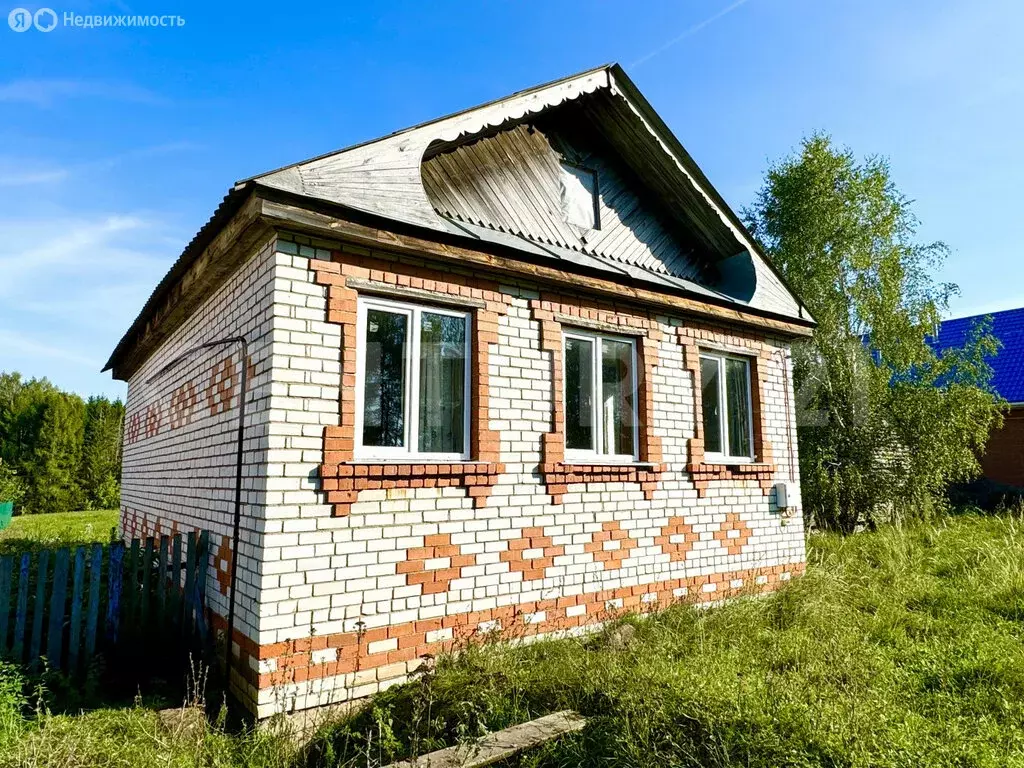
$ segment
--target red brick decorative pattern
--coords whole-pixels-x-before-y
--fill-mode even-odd
[[[602,524],[602,530],[594,533],[592,542],[584,546],[585,551],[593,554],[594,560],[601,563],[606,571],[620,569],[630,553],[638,544],[617,521],[609,521]]]
[[[721,525],[719,530],[715,532],[714,536],[730,555],[738,555],[749,541],[751,534],[750,526],[735,512],[728,512],[725,520]]]
[[[233,552],[231,546],[231,539],[226,535],[222,535],[221,542],[216,548],[214,561],[216,578],[219,590],[222,595],[227,595],[230,587],[231,574],[233,558]]]
[[[236,363],[228,356],[214,363],[206,384],[201,391],[193,380],[184,381],[166,397],[166,402],[159,398],[151,402],[141,404],[126,416],[124,445],[131,445],[144,438],[159,436],[165,427],[174,430],[185,427],[194,422],[199,410],[200,398],[204,397],[211,417],[229,412],[235,401],[239,385]],[[251,382],[258,373],[250,355],[247,362],[247,374]]]
[[[683,517],[670,517],[668,525],[664,527],[654,541],[661,549],[663,553],[668,554],[673,561],[680,561],[685,560],[687,553],[691,551],[695,542],[699,540],[699,534],[693,531],[692,525],[686,523]]]
[[[415,659],[426,654],[438,654],[479,635],[485,622],[521,636],[574,628],[613,618],[619,612],[660,609],[681,601],[697,603],[725,599],[738,594],[770,591],[805,569],[803,563],[769,567],[703,575],[530,602],[523,604],[380,627],[260,645],[236,630],[235,639],[242,651],[240,670],[247,682],[260,689],[382,667]],[[274,661],[276,671],[259,673],[257,661]],[[314,661],[314,652],[322,652],[336,648],[327,661]],[[224,630],[224,618],[214,615],[213,624],[218,631]],[[622,600],[621,608],[610,611],[607,604],[612,600]]]
[[[207,403],[212,417],[228,411],[230,408],[238,386],[238,378],[236,374],[236,366],[230,356],[224,358],[221,362],[213,367],[207,389]]]
[[[125,443],[129,445],[133,444],[140,439],[142,432],[142,423],[143,419],[140,411],[136,411],[127,417],[125,432]]]
[[[460,547],[452,544],[450,534],[425,535],[424,546],[407,550],[407,556],[405,561],[397,563],[397,574],[407,574],[407,584],[422,584],[422,594],[444,593],[448,591],[451,581],[461,576],[463,568],[471,566],[475,563],[475,556],[462,554]]]
[[[176,429],[187,425],[191,422],[198,403],[197,389],[192,381],[187,381],[173,391],[170,398],[169,415],[171,429]]]
[[[532,318],[541,325],[541,348],[551,354],[552,386],[552,430],[542,436],[542,473],[547,489],[555,504],[560,504],[569,484],[582,483],[627,482],[640,485],[646,499],[651,499],[663,471],[661,441],[654,431],[655,407],[653,393],[653,372],[658,360],[657,344],[665,338],[657,321],[648,316],[636,314],[635,310],[582,298],[543,295],[541,299],[530,301]],[[638,337],[638,380],[639,462],[650,466],[602,464],[598,465],[579,465],[566,463],[564,426],[562,320],[566,316],[579,317],[581,326],[586,327],[588,322],[616,328],[619,334]]]
[[[773,462],[771,445],[767,438],[766,414],[764,408],[765,366],[771,360],[772,349],[755,335],[734,329],[703,324],[691,324],[677,329],[677,338],[684,351],[684,366],[693,376],[695,435],[689,442],[689,457],[688,470],[700,497],[705,495],[712,482],[721,481],[752,480],[757,482],[764,493],[768,494],[772,487],[776,468]],[[702,386],[700,359],[701,346],[706,346],[709,351],[720,351],[724,347],[732,350],[746,349],[751,362],[751,395],[753,410],[754,462],[737,464],[705,464],[704,449]]]
[[[491,282],[451,274],[440,280],[438,270],[335,251],[331,261],[309,260],[318,284],[328,286],[328,321],[342,326],[342,379],[339,426],[325,428],[324,462],[320,470],[324,489],[337,517],[347,515],[361,490],[396,488],[464,486],[477,507],[486,500],[504,467],[500,462],[500,439],[497,433],[489,429],[489,346],[498,341],[498,318],[507,311],[507,300]],[[357,326],[357,291],[347,285],[348,277],[467,299],[485,304],[473,310],[473,330],[470,450],[471,462],[447,464],[393,463],[381,464],[355,461],[356,375],[358,349]]]
[[[531,527],[523,530],[521,538],[509,541],[508,549],[500,554],[500,561],[509,563],[510,571],[523,573],[523,581],[537,580],[544,578],[544,570],[554,564],[554,558],[564,554],[564,546],[553,545],[551,536],[544,536],[542,527]]]
[[[153,437],[159,434],[162,423],[163,415],[163,410],[159,402],[155,402],[148,405],[146,409],[145,426],[145,434],[147,438]]]

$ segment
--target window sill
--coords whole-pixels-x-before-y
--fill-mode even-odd
[[[622,468],[645,469],[654,469],[660,465],[652,462],[630,461],[617,461],[574,459],[561,462],[560,465],[569,469],[584,468]]]
[[[759,472],[769,470],[774,470],[774,464],[749,460],[717,459],[706,459],[695,467],[700,471],[717,471],[722,470],[746,472]]]
[[[660,476],[664,468],[663,464],[645,462],[587,464],[563,461],[552,464],[546,464],[541,467],[548,490],[556,504],[560,504],[562,497],[567,491],[569,485],[611,483],[631,483],[638,484],[648,500],[652,499]]]
[[[724,463],[707,461],[687,467],[689,471],[700,496],[705,496],[712,481],[726,481],[741,482],[752,481],[757,483],[765,494],[769,492],[774,482],[776,467],[773,463],[762,462]]]
[[[763,463],[750,458],[718,456],[706,454],[702,462],[703,465],[726,466],[739,466],[763,464]]]
[[[475,465],[486,466],[489,462],[478,461],[469,459],[438,459],[427,457],[402,457],[398,458],[368,458],[362,459],[358,458],[343,462],[339,465],[358,466],[413,466],[436,465],[440,466],[461,465]]]
[[[321,465],[321,482],[329,503],[333,504],[335,517],[347,515],[351,504],[357,501],[359,492],[367,490],[378,490],[458,487],[465,488],[476,506],[484,503],[499,476],[504,473],[504,464],[480,461],[430,461],[416,460],[388,461],[360,461],[356,460]]]

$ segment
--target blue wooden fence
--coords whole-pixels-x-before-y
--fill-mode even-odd
[[[99,651],[158,638],[165,646],[170,639],[207,641],[205,597],[209,556],[208,532],[139,540],[40,551],[0,557],[0,657],[40,668],[44,658],[48,666],[74,675],[83,671]]]

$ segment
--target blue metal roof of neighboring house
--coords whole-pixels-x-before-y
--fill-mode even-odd
[[[1012,404],[1024,404],[1024,308],[943,321],[937,338],[931,340],[932,347],[937,351],[962,345],[976,322],[987,316],[992,318],[992,332],[1002,345],[997,355],[988,360],[994,372],[992,385],[999,395]]]

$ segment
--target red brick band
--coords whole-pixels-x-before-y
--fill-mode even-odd
[[[769,591],[805,570],[804,564],[799,563],[694,576],[531,602],[491,609],[368,629],[360,632],[346,632],[259,645],[236,630],[235,639],[242,651],[240,671],[247,683],[260,689],[354,672],[412,660],[424,655],[444,652],[481,634],[481,624],[490,623],[518,636],[544,633],[575,628],[610,619],[623,612],[658,610],[680,602],[705,602],[724,599],[741,594]],[[314,653],[336,648],[332,661],[314,661]],[[256,662],[274,660],[276,671],[259,673]],[[215,615],[214,625],[223,630],[223,619]],[[446,638],[429,641],[428,636]]]

